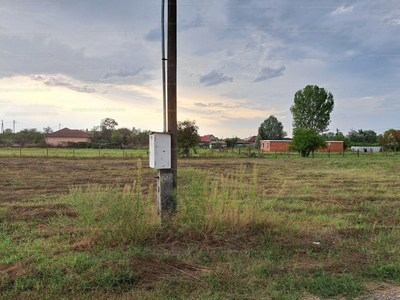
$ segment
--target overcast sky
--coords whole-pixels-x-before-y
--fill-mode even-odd
[[[400,4],[398,0],[286,0],[274,1],[242,0],[178,0],[178,120],[195,119],[202,135],[213,134],[221,138],[236,136],[243,138],[256,134],[259,125],[271,115],[275,115],[283,124],[290,137],[292,133],[292,116],[290,110],[295,92],[309,85],[317,85],[331,92],[336,103],[331,118],[330,131],[340,130],[345,133],[352,129],[374,130],[379,133],[391,128],[400,129],[400,71]],[[64,127],[72,129],[90,129],[104,118],[114,118],[123,127],[162,131],[161,44],[160,22],[161,0],[107,0],[41,0],[3,0],[0,4],[0,120],[4,120],[4,128],[12,128],[12,121],[16,120],[16,129],[52,127],[54,131]]]

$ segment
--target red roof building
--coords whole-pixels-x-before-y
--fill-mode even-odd
[[[90,136],[84,132],[80,130],[71,130],[67,128],[65,128],[58,131],[52,133],[48,133],[44,134],[45,142],[50,145],[56,146],[61,145],[65,145],[69,142],[90,142]]]
[[[393,131],[392,134],[396,136],[400,139],[400,131]]]
[[[208,143],[210,144],[210,148],[213,147],[217,147],[218,145],[218,144],[223,147],[227,146],[226,145],[226,142],[213,135],[206,135],[199,138],[201,139],[201,140],[199,144],[200,147],[203,147],[204,143]]]

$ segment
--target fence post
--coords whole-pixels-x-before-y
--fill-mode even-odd
[[[328,151],[328,157],[330,157],[330,148]]]
[[[357,149],[357,157],[359,157],[359,149]]]
[[[370,153],[371,157],[373,154],[373,150],[374,149],[370,148]]]

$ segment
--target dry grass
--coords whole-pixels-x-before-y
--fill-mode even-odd
[[[149,208],[143,210],[155,217],[154,171],[149,169],[145,160],[141,172],[141,184],[137,190],[138,169],[136,160],[120,159],[0,158],[3,175],[0,180],[5,189],[0,206],[0,273],[2,277],[0,290],[4,298],[44,299],[48,298],[107,299],[299,299],[314,296],[318,298],[336,293],[337,297],[353,298],[362,291],[360,284],[364,283],[370,289],[376,289],[370,282],[386,282],[399,283],[400,268],[399,241],[400,161],[398,157],[367,156],[305,159],[294,157],[255,159],[185,159],[179,161],[180,175],[180,209],[172,225],[163,229],[150,224],[142,239],[114,239],[112,233],[101,227],[107,220],[101,207],[82,210],[67,198],[84,199],[83,203],[90,202],[96,194],[90,189],[98,183],[98,194],[105,193],[104,187],[108,184],[108,193],[114,194],[116,203],[128,185],[130,199],[137,199],[137,192]],[[332,289],[321,289],[325,283]],[[70,187],[75,187],[75,191],[69,194]]]

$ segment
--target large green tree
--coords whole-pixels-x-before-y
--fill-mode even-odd
[[[327,131],[330,123],[330,115],[334,107],[334,101],[333,96],[330,92],[324,91],[326,90],[315,85],[307,85],[304,89],[296,92],[294,98],[294,103],[290,109],[293,115],[293,125],[294,129],[304,127],[302,128],[313,129],[319,133]]]
[[[259,148],[260,146],[260,141],[263,140],[281,140],[288,134],[283,130],[283,126],[282,124],[275,116],[271,115],[268,119],[265,119],[258,129],[258,134],[256,140],[256,147]]]
[[[290,144],[290,149],[293,150],[299,151],[303,157],[309,156],[310,152],[326,147],[324,138],[314,129],[301,128],[294,129],[293,134],[292,142]]]
[[[189,156],[191,148],[195,148],[198,144],[200,141],[200,137],[198,133],[199,128],[196,124],[196,120],[190,121],[192,120],[187,120],[183,121],[179,121],[177,125],[177,130],[178,130],[177,134],[179,153],[182,155]]]

